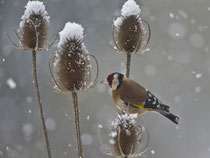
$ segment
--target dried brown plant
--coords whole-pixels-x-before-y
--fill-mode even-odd
[[[77,145],[78,157],[80,158],[84,157],[81,140],[80,123],[79,109],[78,100],[78,93],[82,93],[92,88],[96,85],[98,76],[99,69],[97,60],[96,60],[95,56],[89,54],[83,42],[83,35],[79,36],[81,37],[71,36],[67,37],[66,34],[74,34],[74,27],[78,28],[82,35],[83,33],[83,28],[78,24],[68,22],[63,31],[60,32],[60,42],[58,45],[58,49],[55,56],[53,58],[53,66],[50,59],[49,68],[57,91],[67,94],[72,94],[74,114],[75,118],[75,125],[76,131]],[[93,57],[96,63],[97,70],[95,79],[93,83],[91,83],[91,78],[92,74],[91,72],[90,57]],[[65,33],[63,38],[61,34]]]
[[[122,158],[131,158],[136,157],[141,155],[146,151],[145,149],[147,148],[149,140],[149,135],[145,146],[143,148],[143,141],[142,143],[143,134],[143,130],[142,126],[137,126],[136,121],[136,119],[137,115],[133,114],[130,115],[126,113],[125,114],[119,115],[116,118],[113,122],[112,125],[112,129],[110,133],[110,141],[111,155],[115,157]]]
[[[148,44],[151,35],[151,31],[149,23],[145,20],[141,18],[140,13],[140,9],[138,5],[133,1],[131,2],[127,1],[124,5],[121,11],[121,16],[117,18],[112,26],[112,30],[111,34],[114,44],[114,49],[118,52],[126,54],[126,59],[127,57],[126,64],[126,77],[128,77],[129,79],[130,71],[131,55],[145,52],[145,49]],[[131,11],[131,13],[124,14],[124,8],[128,7],[126,6],[129,6],[129,10],[132,6],[135,11]],[[148,25],[148,36],[144,25],[144,24]]]
[[[36,91],[36,95],[37,95],[40,114],[42,125],[45,140],[48,157],[49,158],[51,158],[51,150],[46,126],[42,103],[41,104],[41,99],[39,89],[38,79],[37,72],[36,55],[36,51],[47,50],[49,45],[49,31],[50,23],[48,14],[45,9],[43,2],[35,1],[29,1],[25,7],[26,8],[24,14],[21,19],[19,33],[20,31],[20,36],[18,33],[14,28],[14,31],[17,36],[19,40],[20,45],[16,44],[10,37],[7,31],[6,30],[9,39],[15,47],[21,50],[30,50],[32,53],[33,74],[34,78],[34,84]]]

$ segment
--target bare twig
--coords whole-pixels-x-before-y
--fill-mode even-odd
[[[56,86],[57,88],[58,86],[58,90],[63,92],[64,93],[68,94],[68,92],[60,87],[55,78],[52,72],[52,66],[51,62],[53,58],[54,61],[55,57],[55,56],[52,57],[52,55],[49,59],[49,68],[50,74]]]
[[[99,65],[97,60],[95,56],[93,55],[89,54],[87,55],[91,57],[95,60],[97,69],[96,72],[96,76],[94,82],[90,85],[89,89],[94,88],[98,81],[99,69]]]
[[[142,19],[142,20],[148,27],[148,35],[149,33],[148,37],[146,46],[147,46],[150,40],[151,36],[151,29],[150,25],[146,20]]]
[[[54,39],[49,45],[48,48],[52,47],[58,38],[58,34],[57,34]]]
[[[15,47],[18,49],[19,49],[18,43],[17,45],[11,38],[5,26],[4,25],[6,32],[7,36],[10,41],[13,45]]]
[[[112,27],[111,35],[113,39],[113,41],[116,47],[116,50],[119,51],[120,49],[117,42],[115,38],[115,32],[114,34],[115,28],[115,26],[113,24]]]
[[[33,67],[34,83],[36,91],[36,93],[38,100],[39,107],[41,119],[42,125],[43,130],[45,139],[46,146],[47,148],[48,158],[51,158],[51,151],[49,142],[47,130],[46,128],[44,115],[42,107],[40,95],[39,90],[38,80],[37,73],[36,58],[36,52],[34,49],[32,52],[32,59]]]
[[[75,119],[76,135],[77,139],[77,144],[78,158],[82,158],[84,157],[83,154],[81,139],[80,124],[79,108],[78,105],[79,107],[78,102],[78,97],[76,92],[72,92],[73,104],[74,113]]]

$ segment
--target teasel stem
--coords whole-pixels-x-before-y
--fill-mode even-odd
[[[37,72],[36,57],[36,52],[34,49],[32,52],[32,59],[33,67],[34,83],[36,91],[36,93],[38,100],[40,114],[42,125],[43,130],[45,139],[46,146],[48,155],[48,158],[52,158],[51,153],[50,145],[49,142],[48,135],[46,127],[44,115],[42,106],[41,101],[41,99],[39,89],[38,81]]]
[[[126,53],[127,55],[126,54],[127,59],[126,66],[126,76],[128,79],[130,75],[130,71],[131,57],[131,53]]]
[[[73,104],[74,113],[75,119],[76,135],[77,139],[77,146],[78,158],[82,158],[84,157],[83,154],[81,139],[80,124],[79,108],[78,101],[78,96],[76,92],[72,92]]]

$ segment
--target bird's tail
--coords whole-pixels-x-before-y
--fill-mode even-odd
[[[161,104],[157,106],[157,109],[159,109],[163,111],[169,112],[169,108],[171,108],[169,106],[164,104]]]
[[[163,111],[164,110],[159,110],[158,112],[170,120],[176,124],[178,124],[179,119],[180,118],[176,116],[169,112]]]

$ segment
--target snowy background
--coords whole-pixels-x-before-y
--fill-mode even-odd
[[[154,113],[147,113],[139,120],[139,124],[144,123],[148,128],[150,135],[150,142],[148,151],[144,153],[144,157],[153,158],[210,158],[210,152],[210,79],[210,32],[210,0],[137,0],[142,10],[142,16],[150,23],[152,34],[149,47],[157,46],[146,54],[139,56],[132,56],[131,77],[149,89],[165,103],[170,104],[172,112],[180,117],[180,125],[176,126],[166,118]],[[18,50],[11,45],[5,33],[4,24],[13,39],[17,39],[12,31],[13,27],[18,28],[27,0],[0,0],[0,7],[0,158],[46,158],[44,139],[42,135],[41,124],[33,83],[31,53]],[[51,39],[62,30],[66,22],[70,21],[79,23],[84,27],[85,41],[88,51],[97,57],[100,65],[100,73],[99,80],[104,79],[108,73],[117,71],[124,72],[125,66],[125,56],[117,53],[109,47],[111,27],[113,19],[117,17],[124,2],[123,0],[44,0],[45,6],[51,18]],[[76,158],[74,123],[72,111],[71,96],[57,93],[53,91],[48,66],[48,58],[55,52],[56,46],[47,52],[38,52],[38,68],[40,89],[52,151],[55,158]],[[81,119],[82,138],[84,146],[84,152],[87,158],[104,158],[109,157],[102,153],[107,153],[108,135],[110,124],[118,110],[114,107],[107,87],[98,84],[91,92],[79,96]],[[98,131],[99,123],[101,136],[102,145],[99,140]]]

